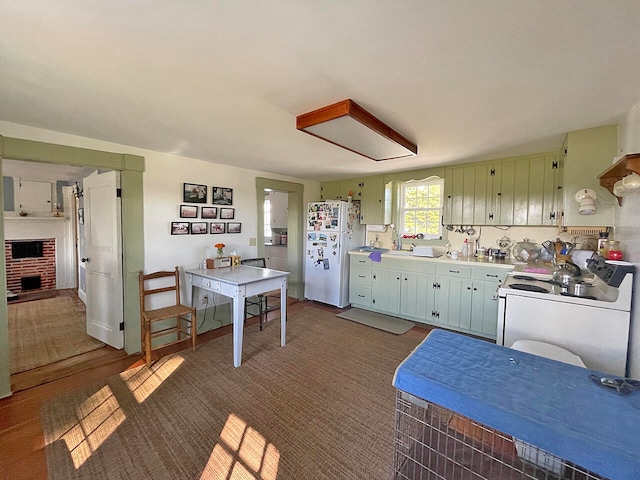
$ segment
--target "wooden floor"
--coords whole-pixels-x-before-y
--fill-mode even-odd
[[[100,380],[134,367],[144,364],[139,354],[109,360],[99,365],[93,365],[76,373],[69,372],[61,378],[56,379],[50,378],[47,383],[20,391],[8,398],[0,400],[0,478],[15,480],[28,479],[32,480],[47,479],[47,473],[42,426],[40,419],[40,409],[43,402],[63,393]],[[289,299],[288,312],[293,313],[311,303],[317,308],[337,313],[345,310],[311,302]],[[221,336],[230,334],[232,330],[230,325],[197,336],[199,344]],[[155,351],[154,354],[165,355],[190,347],[188,339],[183,343]],[[257,318],[247,321],[248,325],[256,325]],[[270,314],[279,318],[279,310]]]

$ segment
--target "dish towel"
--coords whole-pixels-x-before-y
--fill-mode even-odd
[[[373,261],[376,262],[381,262],[381,256],[382,252],[378,251],[374,251],[370,253],[368,257]]]

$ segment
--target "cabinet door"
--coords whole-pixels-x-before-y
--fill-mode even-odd
[[[474,180],[474,199],[473,218],[472,225],[486,225],[488,222],[488,216],[490,209],[491,194],[490,169],[490,165],[486,164],[480,164],[473,167],[475,171]]]
[[[324,200],[339,199],[340,193],[340,186],[339,182],[329,182],[321,184],[321,196],[320,200]]]
[[[20,180],[19,187],[19,209],[29,212],[52,212],[52,183],[43,181]]]
[[[401,282],[401,295],[400,312],[401,316],[422,320],[427,320],[428,304],[429,276],[416,273],[403,272]]]
[[[451,167],[445,169],[445,206],[444,223],[448,225],[461,225],[463,221],[464,182],[464,167]]]
[[[371,308],[371,287],[364,286],[351,284],[349,294],[349,300],[352,305],[357,307],[364,308]]]
[[[360,183],[358,179],[347,179],[339,182],[339,192],[338,199],[346,201],[351,192],[352,200],[358,200],[361,195],[359,184]]]
[[[447,288],[441,292],[443,296],[440,303],[446,302],[447,306],[446,317],[441,316],[441,320],[445,321],[448,327],[454,330],[468,330],[468,319],[464,317],[468,315],[469,309],[466,308],[465,301],[470,304],[471,296],[467,291],[467,285],[472,283],[467,279],[454,277],[449,279],[447,284]]]
[[[498,302],[497,289],[496,284],[492,282],[473,281],[471,303],[472,307],[471,326],[472,332],[487,338],[496,339],[497,333]]]
[[[383,177],[373,177],[367,178],[360,182],[361,196],[361,223],[366,224],[375,224],[380,225],[390,223],[390,197],[388,200],[386,195],[392,193],[385,186]]]
[[[399,313],[401,276],[400,272],[378,269],[372,269],[372,298],[371,302],[374,309],[384,312],[397,315]]]
[[[428,291],[428,301],[431,307],[427,313],[427,320],[436,325],[447,327],[447,323],[448,309],[449,278],[440,276],[430,276],[430,280],[431,292]]]

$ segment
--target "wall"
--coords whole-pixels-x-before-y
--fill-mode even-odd
[[[620,241],[625,260],[635,263],[636,273],[634,285],[633,308],[630,347],[630,363],[629,376],[640,379],[640,294],[638,290],[640,270],[640,192],[635,192],[624,196],[622,207],[616,207],[614,237]],[[625,116],[619,124],[618,133],[618,154],[636,153],[640,152],[640,102],[638,102]]]
[[[194,268],[204,257],[212,254],[214,243],[221,240],[229,246],[227,250],[235,248],[241,256],[255,256],[258,247],[250,245],[250,240],[257,237],[255,177],[265,177],[302,184],[304,188],[303,203],[309,202],[321,195],[319,182],[216,164],[211,162],[158,152],[28,127],[0,121],[0,135],[31,140],[103,151],[144,156],[145,160],[143,179],[144,270],[150,271],[178,265],[182,268]],[[185,182],[234,188],[234,207],[236,211],[236,220],[242,222],[242,233],[235,235],[222,235],[170,236],[170,222],[179,220],[179,206],[182,202],[182,189]],[[5,364],[9,362],[4,355],[0,355],[0,361]],[[8,365],[0,365],[0,373],[8,369]],[[0,322],[6,324],[6,318],[1,318]],[[5,388],[0,388],[1,397]]]

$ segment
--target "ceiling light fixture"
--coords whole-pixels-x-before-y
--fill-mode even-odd
[[[298,116],[296,120],[297,129],[321,139],[376,161],[407,157],[417,155],[417,145],[395,131],[351,100],[348,99]]]

